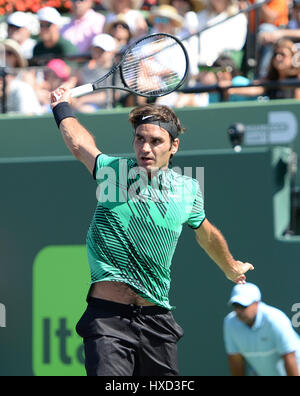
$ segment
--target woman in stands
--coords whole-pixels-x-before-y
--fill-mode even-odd
[[[295,44],[290,39],[281,39],[275,45],[269,70],[266,77],[262,82],[276,82],[299,79],[300,75],[300,54]],[[278,99],[291,98],[300,99],[300,89],[292,86],[288,87],[273,87],[269,88],[259,87],[255,87],[233,88],[229,89],[229,94],[237,94],[251,96],[259,96],[263,95],[268,97],[270,99]]]

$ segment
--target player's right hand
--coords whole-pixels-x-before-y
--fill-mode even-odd
[[[62,102],[69,102],[67,103],[71,104],[71,90],[62,86],[55,90],[56,91],[51,92],[50,98],[51,102],[51,109],[52,109],[58,104]]]

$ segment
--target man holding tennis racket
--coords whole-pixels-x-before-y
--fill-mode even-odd
[[[94,138],[74,116],[70,105],[71,90],[60,88],[51,94],[51,105],[55,119],[66,145],[75,157],[83,163],[96,180],[100,188],[97,207],[87,235],[87,247],[92,283],[88,297],[88,307],[77,325],[77,332],[84,340],[87,375],[92,376],[161,376],[178,375],[177,356],[177,343],[183,334],[181,327],[176,323],[171,312],[173,308],[169,303],[168,294],[170,287],[170,268],[173,255],[184,223],[193,228],[198,243],[222,270],[227,278],[238,284],[245,284],[245,272],[255,269],[251,264],[238,261],[233,258],[221,233],[206,219],[199,185],[196,180],[178,174],[169,168],[169,162],[179,149],[179,136],[183,131],[180,120],[170,108],[163,106],[147,105],[136,108],[130,114],[129,120],[135,130],[134,141],[135,159],[112,157],[102,153],[97,146]],[[106,199],[104,185],[107,175],[112,173],[116,191],[115,198]]]

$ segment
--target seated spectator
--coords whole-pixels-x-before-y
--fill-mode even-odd
[[[133,38],[137,39],[147,34],[148,30],[148,26],[144,17],[140,11],[139,11],[143,4],[143,0],[102,0],[102,4],[109,12],[106,18],[106,23],[111,23],[115,19],[117,15],[122,14],[131,31]]]
[[[296,42],[300,42],[300,0],[293,0],[293,4],[290,23],[289,21],[287,28],[276,29],[271,31],[261,32],[259,35],[259,40],[260,44],[265,46],[270,44],[273,45],[280,39],[285,38],[292,40]]]
[[[62,57],[77,54],[77,48],[69,41],[60,36],[60,26],[62,22],[61,16],[59,12],[54,8],[50,7],[46,7],[39,10],[37,14],[40,24],[40,41],[36,45],[33,50],[33,57],[41,60],[44,64],[52,58],[58,57]]]
[[[28,63],[24,56],[23,56],[20,45],[14,40],[12,39],[7,39],[3,41],[2,40],[1,44],[4,45],[5,51],[5,63],[8,68],[26,68],[28,65]]]
[[[291,79],[299,79],[300,75],[299,71],[299,65],[294,64],[295,55],[298,55],[298,50],[295,44],[291,41],[287,39],[283,39],[278,41],[274,48],[273,55],[271,60],[271,64],[266,78],[267,81],[279,81]],[[298,88],[288,87],[290,88],[270,88],[265,90],[265,95],[272,99],[295,98],[300,99],[300,89]]]
[[[180,32],[183,27],[184,20],[179,14],[177,10],[173,6],[165,5],[161,5],[161,6],[153,8],[150,13],[148,19],[149,22],[152,27],[151,33],[161,33],[176,34],[176,35]]]
[[[179,15],[177,11],[173,6],[166,5],[162,5],[155,8],[150,12],[148,19],[153,28],[152,31],[154,33],[165,33],[177,36],[183,27],[184,19]],[[190,62],[190,77],[193,79],[198,76],[198,68],[196,54],[192,50],[188,41],[184,41],[184,44],[187,50],[189,56]]]
[[[258,78],[263,78],[265,77],[270,64],[273,50],[273,45],[276,40],[272,43],[268,41],[268,34],[274,32],[279,30],[277,29],[284,29],[287,27],[289,19],[289,6],[287,0],[271,0],[268,4],[263,4],[260,10],[260,16],[258,32],[259,42],[259,49],[258,47],[259,55]],[[253,12],[250,16],[250,30],[255,34],[254,28],[255,20],[255,15]],[[256,0],[250,0],[250,3],[254,3]]]
[[[277,42],[274,48],[270,66],[267,74],[265,78],[260,81],[265,82],[272,82],[294,79],[299,79],[300,75],[299,70],[299,65],[295,64],[295,56],[297,56],[298,52],[297,48],[293,42],[287,39],[282,39]],[[232,88],[229,93],[231,94],[239,92],[239,94],[250,96],[259,96],[263,95],[268,97],[271,99],[278,99],[291,98],[300,99],[300,89],[291,87],[277,87],[273,88],[255,87],[246,87],[244,88]]]
[[[153,8],[150,13],[148,18],[149,22],[152,26],[152,33],[165,33],[170,34],[177,36],[182,29],[184,20],[173,6],[167,5],[161,5],[161,6]],[[192,106],[194,105],[191,100],[194,98],[194,95],[187,95],[176,92],[171,93],[171,94],[161,97],[156,100],[156,104],[161,105],[166,105],[172,107],[183,107],[191,105]],[[193,80],[198,76],[198,72],[197,59],[192,52],[188,42],[184,41],[185,46],[189,55],[190,61],[190,76]]]
[[[171,105],[177,107],[193,106],[194,107],[201,107],[224,100],[235,101],[250,100],[247,96],[240,95],[239,91],[229,94],[226,88],[236,85],[241,86],[247,86],[250,82],[247,78],[243,77],[237,68],[233,59],[229,56],[225,54],[220,56],[211,67],[202,67],[199,76],[198,84],[208,88],[214,88],[214,91],[210,91],[196,94],[177,94],[176,102]],[[221,92],[217,88],[224,88]]]
[[[93,82],[97,80],[109,72],[113,64],[115,53],[116,55],[117,45],[115,39],[111,36],[107,34],[100,34],[93,38],[91,49],[91,54],[92,58],[78,73],[78,80],[77,85],[81,85]],[[73,106],[77,111],[89,113],[104,108],[110,108],[112,104],[112,98],[113,98],[111,90],[104,90],[83,96],[73,101]],[[112,76],[103,83],[106,85],[113,85]]]
[[[132,34],[128,25],[125,20],[124,16],[120,13],[111,23],[106,25],[105,28],[105,32],[115,38],[115,39],[117,43],[117,51],[120,52],[126,48],[129,44],[130,43],[132,38]]]
[[[69,88],[74,88],[77,81],[77,79],[71,76],[71,67],[62,60],[60,59],[53,59],[48,62],[44,71],[44,80],[38,87],[36,91],[40,102],[46,112],[50,112],[51,110],[49,102],[50,93],[52,92],[62,85],[66,86],[67,84]]]
[[[286,27],[288,23],[289,19],[289,0],[271,0],[267,3],[262,5],[259,10],[260,16],[259,25],[265,24],[269,24],[278,27],[276,28]],[[254,24],[255,14],[258,11],[253,11],[250,16],[251,20],[250,28],[252,28],[253,22]],[[250,4],[257,3],[257,0],[248,0]]]
[[[159,0],[144,0],[143,3],[142,9],[146,11],[150,11],[152,7],[157,6]]]
[[[190,34],[194,34],[198,29],[198,20],[197,13],[201,11],[205,8],[205,2],[202,0],[159,0],[159,4],[162,5],[166,4],[172,6],[177,9],[179,15],[184,18],[183,28],[179,35],[181,38]]]
[[[159,4],[164,5],[168,5],[172,6],[176,9],[178,13],[183,19],[183,25],[180,31],[177,32],[177,36],[182,39],[187,37],[197,32],[199,28],[198,19],[197,13],[205,8],[205,0],[159,0]],[[198,59],[197,55],[199,50],[199,40],[198,36],[193,36],[183,42],[188,43],[190,54],[192,61],[195,66],[193,66],[194,71],[193,72],[194,76],[198,74]]]
[[[246,40],[248,24],[247,17],[243,14],[241,14],[234,16],[239,10],[237,0],[207,0],[207,8],[199,13],[198,14],[199,29],[204,29],[222,21],[226,22],[217,25],[209,29],[202,32],[200,36],[200,51],[198,61],[200,65],[206,65],[211,66],[215,61],[219,55],[226,51],[239,51],[243,49]],[[226,21],[227,18],[232,16],[233,17]]]
[[[36,44],[36,40],[31,37],[30,24],[30,20],[29,15],[23,12],[18,11],[8,15],[6,20],[8,28],[7,33],[7,38],[15,40],[19,44],[21,48],[21,52],[25,59],[30,59],[33,55],[33,49]]]
[[[241,75],[241,73],[238,69],[233,59],[229,55],[224,54],[219,56],[212,66],[212,71],[215,73],[216,83],[220,88],[225,88],[231,86],[240,86],[247,87],[250,83],[249,79]],[[249,100],[249,98],[240,94],[239,90],[234,91],[234,87],[231,91],[223,90],[221,94],[219,93],[214,93],[210,94],[210,103],[217,102],[222,100],[233,101],[238,101]]]
[[[88,52],[90,48],[93,38],[97,35],[102,33],[104,26],[105,22],[105,18],[102,14],[97,12],[92,9],[94,2],[93,0],[72,0],[72,11],[73,17],[71,21],[62,27],[61,31],[61,35],[67,40],[73,43],[77,48],[80,54],[84,54]]]
[[[6,77],[7,113],[18,113],[28,115],[42,114],[43,110],[40,104],[34,88],[35,80],[34,74],[30,71],[23,70],[23,68],[27,67],[27,61],[23,56],[19,44],[15,41],[11,39],[7,39],[1,43],[5,48],[5,55],[6,65],[8,68],[8,73]],[[0,91],[2,95],[2,88]],[[2,80],[1,84],[3,84]]]
[[[293,0],[293,4],[291,12],[291,16],[288,25],[288,29],[293,30],[295,30],[300,29],[300,0]],[[299,37],[300,36],[297,36],[297,40]]]

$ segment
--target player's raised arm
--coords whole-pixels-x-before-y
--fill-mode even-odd
[[[228,247],[227,243],[221,232],[206,219],[203,223],[199,228],[195,230],[196,234],[196,239],[199,244],[224,273],[228,279],[238,284],[242,284],[246,282],[246,278],[245,273],[255,268],[249,263],[244,263],[240,261],[235,260],[231,254]]]
[[[73,155],[85,165],[92,175],[96,157],[102,152],[96,147],[95,139],[87,129],[82,126],[74,115],[70,105],[71,101],[71,93],[69,89],[62,87],[51,93],[51,106],[55,120],[61,132],[63,138],[66,145]]]

